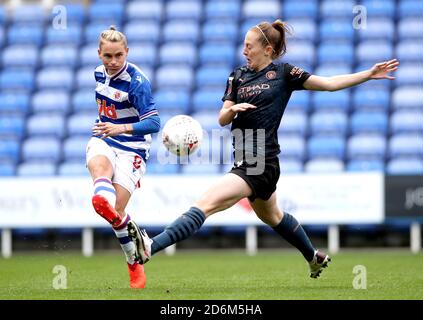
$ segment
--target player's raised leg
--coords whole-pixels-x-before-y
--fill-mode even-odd
[[[252,194],[252,192],[247,183],[240,177],[232,173],[228,173],[223,177],[218,182],[202,195],[200,199],[194,203],[193,207],[183,214],[172,223],[161,233],[150,239],[144,229],[140,231],[140,237],[138,242],[140,245],[138,249],[141,259],[141,263],[145,263],[156,253],[173,244],[183,240],[195,234],[202,226],[206,218],[215,213],[226,209],[232,206],[240,200]]]

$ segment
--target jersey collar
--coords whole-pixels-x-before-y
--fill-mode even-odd
[[[107,72],[106,67],[104,67],[104,74],[107,76],[105,77],[112,79],[110,80],[115,80],[125,71],[126,71],[128,64],[125,60],[125,63],[121,69],[115,74],[112,76],[110,76]]]

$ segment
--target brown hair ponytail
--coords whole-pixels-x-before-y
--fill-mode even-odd
[[[256,29],[261,35],[263,47],[264,46],[270,45],[273,50],[272,59],[274,60],[286,53],[286,34],[292,34],[291,27],[287,23],[278,19],[271,23],[267,22],[262,22],[256,26],[252,28],[252,30]]]

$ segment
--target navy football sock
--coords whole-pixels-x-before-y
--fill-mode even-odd
[[[277,226],[273,227],[274,230],[292,245],[298,249],[299,249],[307,261],[311,261],[313,259],[315,250],[309,238],[300,224],[293,216],[288,213],[284,213],[284,216],[282,220]]]
[[[152,238],[153,242],[151,246],[151,253],[152,255],[161,250],[175,243],[185,239],[197,232],[203,224],[206,218],[203,212],[199,209],[195,207],[191,207],[188,211],[178,218],[163,231],[163,232]]]

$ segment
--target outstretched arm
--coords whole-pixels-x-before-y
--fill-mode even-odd
[[[375,64],[371,69],[356,73],[343,75],[339,75],[330,77],[324,77],[313,75],[308,78],[304,83],[304,88],[308,90],[325,91],[335,91],[354,86],[373,79],[387,79],[391,80],[395,79],[395,77],[387,75],[391,72],[396,71],[400,63],[395,59],[383,62]]]

